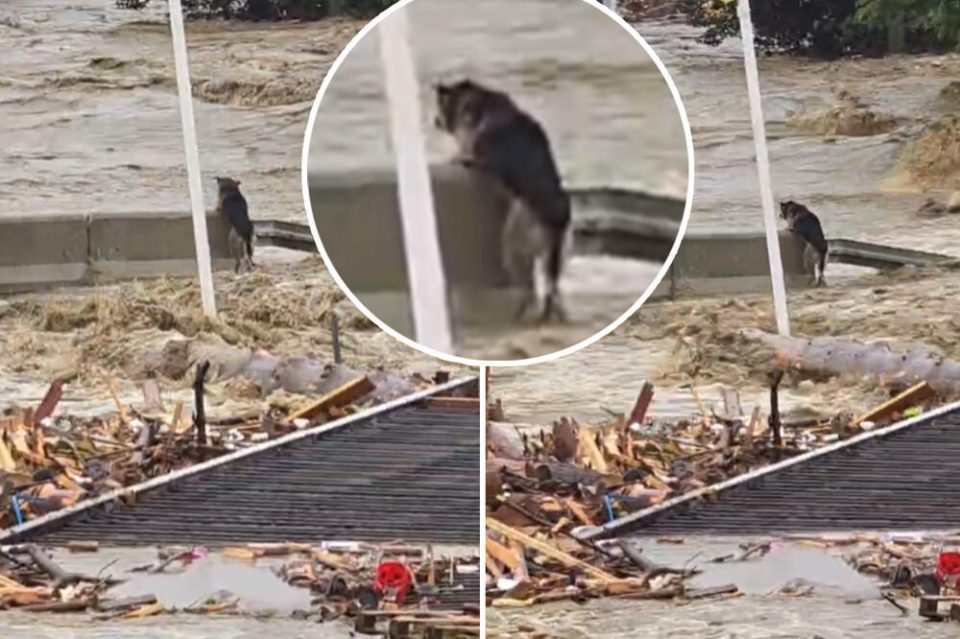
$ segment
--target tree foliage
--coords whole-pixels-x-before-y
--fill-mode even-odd
[[[960,48],[960,2],[956,0],[762,0],[751,4],[757,45],[762,50],[830,57],[853,54],[884,54],[888,49],[890,28],[896,23],[902,26],[906,49],[912,51],[927,51]],[[729,37],[738,36],[739,30],[735,0],[683,0],[683,8],[691,24],[707,28],[701,40],[709,44],[716,44]]]
[[[185,13],[192,18],[216,18],[250,20],[283,20],[288,19],[315,20],[341,14],[372,17],[396,2],[396,0],[182,0]],[[133,9],[141,9],[154,2],[163,2],[167,0],[115,0],[118,7]]]

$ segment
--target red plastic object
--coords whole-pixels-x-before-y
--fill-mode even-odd
[[[402,605],[411,587],[412,583],[410,572],[404,564],[397,562],[386,562],[379,565],[377,569],[373,588],[381,595],[392,595],[398,605]]]
[[[949,580],[955,583],[960,574],[960,552],[952,551],[940,553],[938,558],[936,571],[935,575],[942,584]]]

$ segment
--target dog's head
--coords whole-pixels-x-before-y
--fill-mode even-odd
[[[781,217],[786,220],[788,220],[802,212],[803,206],[791,200],[790,200],[780,202]]]
[[[239,191],[240,181],[229,177],[216,177],[217,184],[221,192],[230,191]]]
[[[469,79],[464,79],[452,84],[447,85],[439,83],[434,86],[437,108],[437,115],[435,119],[435,125],[445,131],[453,131],[469,111],[468,106],[476,102],[479,97],[486,93],[485,89]]]

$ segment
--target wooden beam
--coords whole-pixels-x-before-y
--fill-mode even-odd
[[[489,537],[487,538],[486,553],[509,568],[512,573],[515,573],[522,559],[511,549]]]
[[[923,381],[904,391],[886,402],[862,415],[854,421],[854,426],[859,426],[864,422],[890,421],[897,415],[912,407],[936,397],[936,392],[927,382]]]
[[[348,382],[299,410],[288,416],[288,420],[304,419],[313,420],[332,408],[347,405],[353,402],[374,390],[375,386],[366,376],[362,376]]]
[[[480,401],[478,397],[432,397],[425,400],[425,406],[429,408],[453,410],[473,413],[474,412],[480,412]]]
[[[593,577],[607,583],[622,581],[613,575],[603,570],[569,555],[546,543],[529,536],[502,523],[488,516],[486,523],[487,529],[497,532],[512,540],[551,558],[570,568],[576,568]]]

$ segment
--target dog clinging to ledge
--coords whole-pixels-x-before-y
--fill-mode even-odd
[[[235,272],[239,273],[242,267],[250,271],[254,266],[253,259],[253,241],[254,229],[253,224],[249,217],[247,201],[239,190],[240,181],[227,177],[216,177],[219,190],[217,212],[228,220],[231,227],[228,240],[230,251],[235,259]]]
[[[805,268],[812,273],[811,283],[820,286],[825,285],[824,274],[828,251],[828,243],[825,237],[819,218],[805,206],[793,201],[780,202],[781,215],[787,222],[789,230],[800,236],[806,243],[803,258]]]
[[[511,196],[511,205],[502,232],[501,248],[503,265],[513,285],[523,288],[523,297],[515,317],[520,320],[537,300],[536,270],[538,263],[545,266],[547,285],[540,314],[540,321],[565,320],[565,313],[559,298],[559,281],[562,269],[564,242],[571,218],[570,199],[563,186],[546,133],[536,120],[518,107],[508,95],[484,87],[470,80],[462,80],[453,84],[435,86],[438,112],[436,125],[453,136],[459,147],[458,161],[467,166],[494,176]]]

